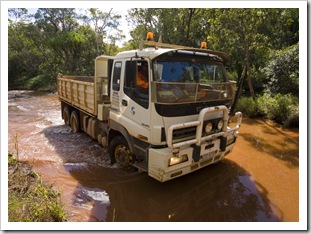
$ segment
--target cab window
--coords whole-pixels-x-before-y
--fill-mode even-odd
[[[124,93],[130,97],[133,100],[140,105],[145,108],[148,108],[149,104],[149,66],[147,61],[142,60],[138,60],[136,61],[128,61],[127,60],[125,69],[126,71],[124,82]]]
[[[113,76],[112,80],[113,90],[118,91],[120,90],[120,82],[121,74],[122,62],[116,62],[114,66],[113,72]]]

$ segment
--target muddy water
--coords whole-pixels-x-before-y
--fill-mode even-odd
[[[269,122],[251,119],[244,119],[240,132],[238,143],[232,154],[220,163],[165,183],[160,183],[143,173],[126,171],[110,166],[107,151],[84,133],[72,134],[69,127],[65,126],[60,116],[60,104],[55,94],[36,93],[16,91],[10,91],[9,96],[9,111],[8,120],[9,128],[8,139],[9,151],[16,153],[15,139],[18,143],[18,155],[20,159],[30,162],[36,171],[42,174],[43,178],[61,191],[62,201],[68,214],[69,221],[103,221],[107,222],[118,221],[125,222],[138,221],[199,221],[203,222],[222,221],[299,221],[299,185],[298,130],[286,130]]]

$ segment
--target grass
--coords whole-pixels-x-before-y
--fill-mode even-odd
[[[41,176],[34,172],[29,164],[21,162],[14,158],[12,153],[9,153],[8,164],[8,179],[8,214],[9,222],[60,222],[67,221],[66,214],[60,200],[60,194],[52,188],[52,186],[45,184],[42,180]]]

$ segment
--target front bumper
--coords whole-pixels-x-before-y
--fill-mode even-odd
[[[182,124],[173,125],[169,128],[168,135],[168,147],[159,149],[153,148],[149,148],[148,174],[159,181],[164,182],[184,175],[214,163],[222,159],[232,151],[236,142],[238,136],[238,132],[242,119],[242,114],[239,112],[236,113],[237,123],[233,128],[229,128],[227,124],[223,127],[223,131],[212,134],[202,137],[202,129],[204,120],[207,115],[216,112],[222,111],[225,123],[228,122],[228,112],[226,107],[220,106],[222,107],[208,108],[204,109],[200,112],[198,121]],[[173,142],[173,130],[190,126],[196,126],[197,130],[195,138],[180,142]],[[174,165],[170,165],[170,161],[172,157],[183,158],[187,157],[187,160]]]

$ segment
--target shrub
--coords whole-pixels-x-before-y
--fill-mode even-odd
[[[267,94],[263,94],[265,95],[258,97],[257,101],[258,105],[258,107],[261,113],[263,113],[264,116],[269,119],[275,120],[276,113],[278,106],[277,101],[271,96]]]
[[[273,97],[267,94],[265,94],[260,98],[258,99],[259,107],[259,108],[264,115],[269,119],[275,120],[277,122],[283,124],[285,124],[289,118],[296,118],[294,117],[300,114],[296,111],[293,112],[294,108],[298,110],[298,98],[290,94],[283,95],[279,94],[277,94]]]
[[[41,91],[53,90],[56,89],[56,80],[54,75],[54,77],[50,74],[48,75],[39,75],[28,80],[26,84],[25,83],[25,88],[27,89]]]
[[[272,96],[266,93],[261,96],[257,97],[254,101],[251,97],[242,97],[239,101],[237,107],[237,111],[241,111],[245,115],[249,117],[260,117],[262,116],[268,119],[270,119],[282,124],[288,127],[299,127],[299,102],[298,98],[291,94],[282,95],[278,94]]]
[[[245,115],[249,117],[257,117],[259,115],[258,110],[258,106],[256,102],[253,98],[249,97],[243,97],[239,99],[237,107],[237,111],[240,111]]]

